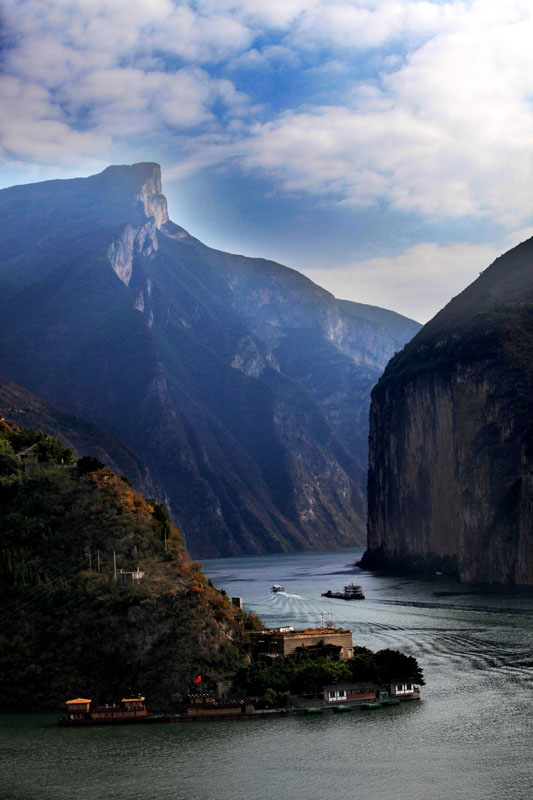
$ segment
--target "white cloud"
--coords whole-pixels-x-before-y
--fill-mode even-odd
[[[418,213],[433,218],[485,217],[513,228],[532,215],[533,143],[533,8],[519,1],[503,5],[484,2],[447,4],[444,23],[395,70],[382,74],[379,84],[355,85],[342,103],[286,111],[275,119],[253,126],[243,165],[272,174],[283,189],[328,195],[348,205],[363,206],[385,201],[394,209]],[[377,12],[351,5],[331,5],[323,5],[315,13],[338,13],[339,31],[344,14],[362,15],[364,19]],[[405,12],[429,4],[384,3],[378,13],[402,6]]]
[[[418,244],[395,256],[376,257],[353,262],[334,269],[302,269],[307,276],[339,298],[357,301],[391,309],[424,323],[430,319],[456,295],[462,291],[505,250],[521,241],[526,231],[518,231],[501,245],[457,243],[444,245],[433,243]]]
[[[530,0],[457,0],[443,3],[426,0],[234,0],[63,0],[56,2],[6,0],[3,11],[8,43],[4,53],[4,74],[19,82],[25,102],[9,102],[8,119],[4,120],[2,145],[6,159],[35,161],[58,152],[58,165],[70,157],[76,164],[90,149],[101,161],[120,148],[125,151],[140,139],[169,158],[174,141],[175,161],[171,174],[183,174],[238,158],[245,170],[265,172],[283,191],[312,193],[337,203],[360,208],[378,204],[438,220],[463,217],[487,219],[512,229],[528,223],[532,213],[533,89],[533,11]],[[248,98],[236,89],[240,69],[271,70],[308,63],[312,66],[301,72],[299,86],[314,81],[322,69],[320,106],[307,94],[272,97],[263,95],[259,78],[255,97]],[[363,81],[357,78],[357,64],[365,50],[382,71]],[[243,124],[254,112],[256,122]],[[327,65],[319,54],[328,50]],[[223,65],[231,66],[231,82]],[[391,46],[401,41],[401,53]]]

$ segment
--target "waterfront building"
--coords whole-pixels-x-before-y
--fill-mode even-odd
[[[363,682],[353,683],[330,685],[324,686],[323,693],[323,698],[326,703],[334,703],[358,700],[374,700],[377,696],[379,686],[373,682]]]
[[[399,680],[395,680],[390,683],[389,691],[391,697],[395,697],[399,699],[416,699],[420,697],[420,693],[419,688],[415,685],[413,681]]]
[[[266,629],[249,634],[253,644],[255,657],[274,658],[291,656],[300,648],[317,649],[324,646],[329,646],[333,648],[339,648],[340,659],[347,660],[354,656],[352,632],[346,629],[340,628],[323,627],[298,630],[288,627],[289,628]]]

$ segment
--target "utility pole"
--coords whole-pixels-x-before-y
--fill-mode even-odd
[[[116,554],[114,550],[113,552],[113,556],[114,574],[114,580],[116,584],[117,569],[116,571]]]
[[[99,574],[101,570],[100,561],[100,552],[101,551],[97,550],[97,570]]]
[[[89,574],[92,574],[92,555],[90,549],[88,553],[89,565]]]

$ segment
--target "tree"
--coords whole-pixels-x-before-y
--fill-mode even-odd
[[[77,462],[77,472],[80,477],[103,468],[105,466],[102,462],[97,459],[90,456],[82,456]]]
[[[412,656],[408,656],[398,651],[390,649],[379,650],[375,655],[375,661],[380,681],[384,683],[388,683],[393,679],[410,680],[420,685],[425,685],[422,671],[416,659]]]

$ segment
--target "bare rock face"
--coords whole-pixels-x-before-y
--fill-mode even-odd
[[[368,550],[363,560],[364,566],[425,569],[454,573],[463,581],[532,585],[533,577],[533,240],[529,240],[496,261],[480,278],[437,315],[389,365],[372,396],[370,432]]]
[[[388,360],[420,327],[417,323],[383,309],[339,301],[302,275],[279,264],[220,252],[207,247],[169,220],[158,164],[143,163],[130,166],[113,166],[90,178],[15,187],[0,192],[0,371],[56,405],[113,433],[147,465],[154,483],[154,495],[167,502],[195,557],[362,545],[366,532],[366,472],[370,391]]]

